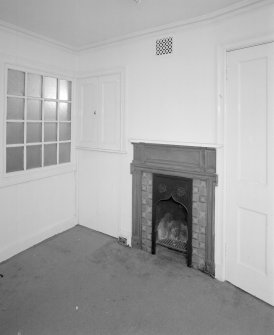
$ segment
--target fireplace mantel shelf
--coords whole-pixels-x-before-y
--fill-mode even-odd
[[[137,143],[133,143],[134,149],[134,157],[131,166],[131,173],[133,174],[135,170],[144,171],[155,173],[171,174],[183,177],[192,178],[199,177],[203,179],[210,179],[217,184],[216,165],[216,149],[214,148],[193,146],[188,146],[165,144],[147,143],[139,142]]]
[[[155,144],[173,145],[180,146],[199,147],[210,148],[214,148],[219,149],[223,147],[223,144],[213,143],[209,143],[189,142],[173,141],[169,141],[154,139],[156,140],[148,139],[142,139],[130,138],[129,141],[132,144],[140,143]]]

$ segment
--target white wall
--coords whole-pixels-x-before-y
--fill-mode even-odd
[[[4,124],[5,70],[5,63],[44,73],[49,73],[73,78],[76,65],[76,56],[60,48],[52,46],[40,41],[1,29],[0,34],[0,79],[0,103],[0,148],[0,262],[44,239],[75,225],[76,221],[75,214],[75,178],[74,163],[62,168],[54,167],[45,169],[41,171],[32,171],[16,177],[11,174],[4,176],[5,169],[3,160],[4,154]]]
[[[217,126],[223,115],[218,115],[218,47],[232,43],[240,42],[256,38],[263,38],[274,33],[274,5],[269,6],[206,23],[179,29],[175,31],[137,39],[115,45],[93,49],[81,53],[79,60],[79,74],[95,71],[122,67],[126,68],[126,128],[127,154],[119,154],[78,150],[79,178],[79,223],[114,236],[123,235],[130,239],[131,235],[131,186],[130,163],[132,159],[132,146],[128,139],[152,140],[163,142],[167,141],[184,143],[189,142],[199,145],[223,144],[219,138]],[[223,238],[222,213],[222,171],[219,171],[220,177],[220,185],[217,190],[216,245],[216,262],[217,278],[223,278]],[[174,55],[155,56],[155,39],[170,35],[174,37]],[[221,167],[222,163],[222,148],[218,159]]]
[[[126,69],[126,150],[125,154],[77,150],[78,182],[75,177],[74,163],[62,169],[57,168],[49,169],[43,173],[37,172],[30,173],[28,177],[5,178],[3,162],[4,138],[2,132],[0,138],[0,261],[5,259],[43,239],[74,225],[79,213],[79,223],[114,236],[122,235],[131,240],[131,184],[130,165],[133,155],[130,139],[151,140],[162,142],[171,142],[214,145],[219,141],[217,124],[218,96],[217,82],[218,48],[223,45],[266,36],[274,33],[273,21],[274,5],[209,23],[186,27],[172,32],[165,32],[111,46],[94,49],[76,55],[65,50],[45,43],[0,29],[0,96],[5,97],[4,68],[6,62],[38,71],[64,76],[73,77],[74,71],[78,66],[79,74],[122,67]],[[221,202],[222,190],[219,185],[217,192],[216,252],[217,277],[223,270],[223,245],[222,241],[223,231],[221,216]],[[161,57],[155,57],[155,39],[170,35],[174,36],[174,54]],[[0,102],[0,126],[3,130],[4,114],[4,100]],[[78,184],[79,210],[76,214],[75,190]],[[222,162],[219,154],[220,166]]]

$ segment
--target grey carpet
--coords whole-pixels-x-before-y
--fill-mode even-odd
[[[196,270],[190,269],[164,255],[153,256],[144,252],[120,246],[114,239],[79,226],[46,241],[0,264],[0,272],[4,277],[0,279],[0,335],[7,335],[100,335],[174,335],[274,335],[274,313],[273,308],[227,283],[221,283]]]

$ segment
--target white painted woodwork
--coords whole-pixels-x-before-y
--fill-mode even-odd
[[[89,147],[95,149],[111,150],[118,151],[122,149],[122,131],[123,125],[121,91],[122,82],[120,73],[113,74],[92,77],[78,81],[80,96],[81,125],[80,146]]]
[[[273,210],[274,192],[273,188],[274,182],[274,105],[273,101],[274,83],[274,42],[230,52],[227,55],[227,100],[226,155],[226,234],[227,252],[226,256],[227,268],[226,279],[246,291],[269,303],[274,305],[274,223]]]
[[[124,197],[122,183],[123,175],[126,175],[126,171],[121,170],[120,155],[112,152],[111,164],[103,152],[93,151],[92,153],[93,159],[89,160],[85,159],[89,156],[90,152],[81,150],[78,154],[79,158],[78,171],[79,176],[78,180],[79,186],[79,223],[97,231],[107,234],[111,236],[118,237],[121,233],[120,224],[121,226],[121,213],[122,209],[120,205],[121,199],[123,199],[124,206],[129,207],[129,197]]]
[[[81,84],[81,88],[80,92],[81,96],[81,102],[82,120],[81,124],[82,128],[82,141],[87,142],[94,146],[98,146],[98,115],[97,117],[98,109],[98,82],[97,78],[91,78],[91,79]]]

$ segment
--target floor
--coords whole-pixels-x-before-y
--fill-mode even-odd
[[[274,335],[274,309],[262,302],[227,283],[222,283],[196,270],[188,268],[177,260],[173,261],[166,255],[151,255],[142,251],[121,246],[112,238],[80,226],[76,227],[52,238],[0,264],[0,299],[0,335],[53,335],[57,334],[72,335],[157,335]]]

